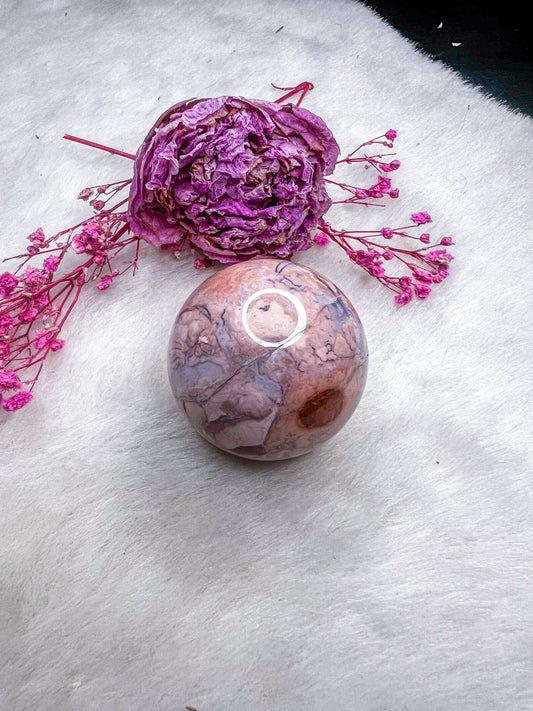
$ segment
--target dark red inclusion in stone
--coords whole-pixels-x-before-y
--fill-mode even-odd
[[[301,425],[307,428],[321,427],[334,421],[341,412],[343,404],[343,395],[338,389],[330,389],[321,392],[311,398],[302,406],[298,412],[298,419]]]

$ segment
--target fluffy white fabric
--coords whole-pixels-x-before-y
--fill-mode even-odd
[[[270,82],[288,87],[308,79],[316,85],[304,104],[327,121],[345,152],[389,128],[397,129],[400,198],[386,209],[345,208],[335,213],[336,226],[370,228],[402,224],[414,210],[430,211],[436,234],[451,235],[457,243],[451,277],[427,301],[401,308],[333,246],[300,254],[296,260],[324,272],[350,296],[364,322],[371,352],[368,386],[358,410],[343,431],[310,456],[281,463],[255,463],[220,453],[191,432],[171,396],[166,373],[166,347],[171,324],[184,299],[207,275],[150,248],[144,248],[139,275],[120,279],[108,293],[87,287],[65,332],[66,345],[45,367],[31,406],[1,418],[1,708],[6,711],[180,711],[326,711],[524,711],[533,708],[531,466],[532,339],[531,334],[531,208],[532,120],[507,109],[416,49],[363,4],[346,0],[105,1],[3,0],[0,25],[3,74],[1,93],[1,257],[24,250],[25,236],[41,225],[48,235],[87,216],[87,206],[74,198],[82,187],[130,176],[132,162],[62,140],[65,131],[134,152],[155,119],[169,105],[187,97],[230,94],[277,99]]]

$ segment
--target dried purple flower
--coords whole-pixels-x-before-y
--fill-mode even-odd
[[[311,246],[312,232],[331,204],[322,178],[334,171],[339,151],[336,141],[323,120],[305,109],[296,106],[225,96],[213,99],[194,100],[178,104],[165,112],[150,131],[136,155],[129,207],[130,226],[133,232],[155,246],[171,245],[178,249],[187,244],[212,261],[231,263],[262,255],[286,258]]]

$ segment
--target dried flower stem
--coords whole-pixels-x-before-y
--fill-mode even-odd
[[[129,158],[133,160],[135,159],[135,155],[118,150],[110,147],[68,134],[64,134],[63,138],[82,144],[105,151],[123,157]]]
[[[274,102],[275,103],[283,103],[292,97],[301,92],[301,96],[300,97],[295,105],[299,107],[308,92],[314,89],[314,85],[310,82],[301,82],[298,86],[294,87],[280,87],[273,84],[272,85],[275,89],[288,92]]]

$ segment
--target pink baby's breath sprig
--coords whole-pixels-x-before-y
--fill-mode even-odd
[[[110,207],[108,202],[132,182],[126,180],[117,183],[83,189],[78,197],[83,200],[91,200],[94,216],[47,239],[41,227],[28,236],[29,245],[26,252],[3,261],[15,262],[14,268],[0,275],[0,405],[6,411],[18,410],[32,400],[32,392],[48,356],[62,348],[65,342],[60,336],[65,323],[79,299],[82,288],[90,282],[96,282],[96,287],[101,290],[108,289],[114,279],[130,269],[136,271],[140,239],[128,233],[127,211],[119,209],[128,201],[124,199]],[[131,244],[136,247],[133,258],[121,269],[113,267],[120,253]],[[82,261],[62,274],[58,274],[59,268],[75,254],[82,255]]]
[[[397,137],[397,131],[393,129],[389,129],[386,133],[364,142],[345,157],[337,161],[337,165],[344,163],[348,164],[361,163],[366,163],[371,166],[382,172],[387,173],[397,170],[400,166],[400,162],[396,159],[388,160],[390,156],[396,154],[384,153],[382,152],[370,155],[365,154],[361,156],[357,154],[364,149],[371,146],[383,146],[387,148],[393,148],[394,141]]]
[[[430,294],[432,285],[442,282],[448,276],[450,264],[454,257],[444,248],[453,244],[451,237],[443,237],[434,241],[428,232],[416,233],[416,229],[431,222],[431,216],[424,211],[410,215],[412,224],[396,228],[383,227],[379,230],[364,231],[356,230],[337,230],[324,220],[314,241],[319,244],[324,243],[324,239],[335,243],[343,249],[351,260],[384,286],[395,292],[395,302],[400,305],[407,305],[415,296],[425,300]]]

